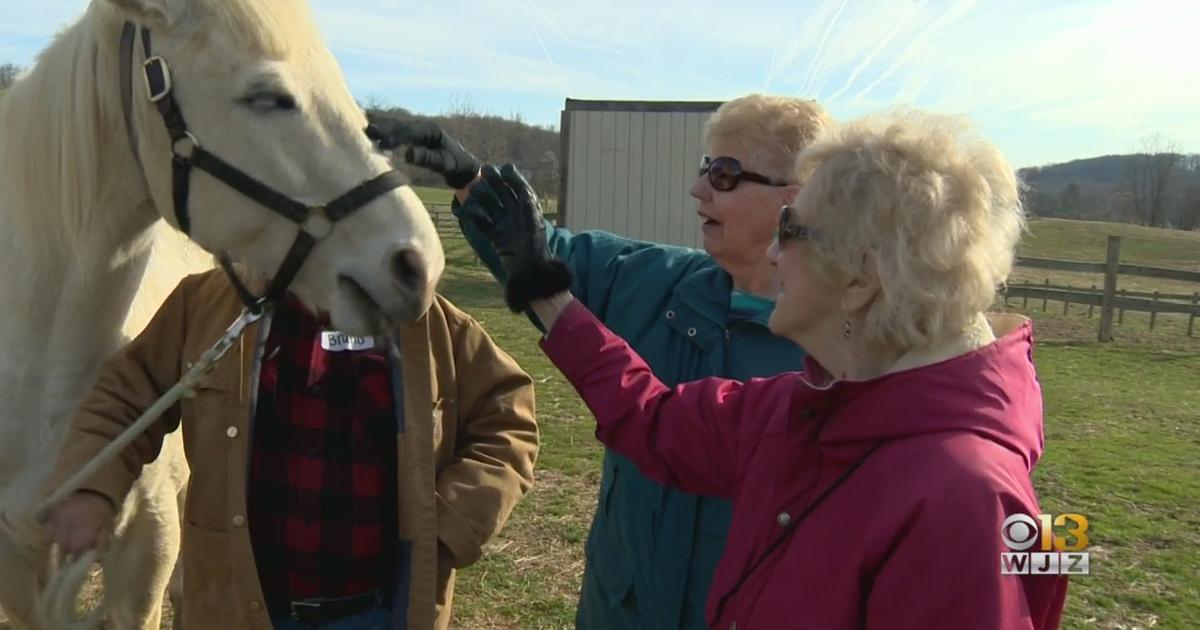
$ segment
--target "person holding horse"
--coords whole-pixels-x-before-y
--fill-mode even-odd
[[[1024,222],[1016,173],[998,151],[951,117],[904,110],[852,122],[820,138],[801,154],[793,178],[803,186],[794,204],[782,206],[768,260],[778,270],[779,288],[769,330],[805,347],[810,353],[799,370],[764,379],[709,378],[670,387],[625,341],[567,292],[561,278],[571,267],[527,227],[539,222],[538,199],[514,167],[485,168],[462,213],[499,226],[490,235],[509,277],[524,280],[511,307],[531,310],[547,330],[541,346],[593,410],[599,439],[634,462],[648,477],[686,491],[730,498],[734,503],[730,537],[707,599],[707,622],[717,628],[1047,629],[1059,626],[1067,585],[1064,575],[1014,574],[1003,539],[1009,522],[1032,522],[1041,513],[1030,475],[1043,450],[1042,396],[1034,365],[1031,323],[1018,315],[984,315],[1011,271]]]
[[[102,545],[113,528],[112,517],[143,466],[156,458],[165,434],[182,418],[191,476],[183,546],[195,552],[185,569],[184,613],[190,627],[313,628],[337,621],[341,629],[448,627],[455,570],[474,563],[531,482],[538,440],[531,380],[476,322],[440,296],[422,319],[398,327],[394,336],[353,336],[331,331],[327,314],[312,312],[290,293],[271,313],[249,328],[236,351],[218,363],[195,397],[184,401],[113,463],[52,512],[48,524],[52,537],[67,554]],[[170,386],[237,314],[242,304],[222,273],[215,271],[185,278],[142,333],[107,364],[78,411],[48,487],[54,487],[91,458]]]
[[[800,364],[804,352],[791,341],[771,334],[766,325],[774,306],[775,273],[765,254],[774,232],[778,207],[791,201],[799,190],[792,166],[797,155],[832,121],[820,105],[810,100],[753,94],[725,102],[707,122],[699,174],[689,192],[697,201],[705,251],[634,240],[598,230],[574,234],[539,217],[529,226],[574,273],[573,293],[607,325],[633,341],[659,377],[672,384],[710,376],[744,379],[775,374]],[[605,453],[597,508],[586,544],[586,565],[577,614],[577,627],[587,630],[706,628],[703,603],[728,534],[731,514],[728,500],[670,486],[643,474],[626,456],[608,448]],[[500,213],[481,223],[462,213],[465,189],[478,179],[480,163],[455,140],[433,125],[373,118],[374,133],[386,149],[406,145],[408,161],[443,173],[449,186],[460,190],[454,209],[468,242],[501,283],[514,287],[489,237],[513,219]]]
[[[94,175],[105,188],[75,192],[86,208],[46,207],[24,218],[48,223],[20,233],[12,267],[44,249],[62,253],[60,266],[39,265],[18,297],[47,294],[46,334],[26,335],[51,349],[23,353],[34,370],[53,360],[65,363],[42,384],[24,376],[16,383],[75,397],[65,384],[84,375],[79,406],[54,399],[68,426],[51,444],[62,445],[44,484],[48,495],[85,466],[100,465],[78,491],[51,507],[46,523],[50,538],[68,555],[130,538],[129,505],[179,479],[135,486],[147,465],[166,453],[164,438],[179,428],[191,473],[183,522],[163,519],[162,533],[104,558],[106,594],[143,588],[142,606],[156,625],[161,588],[117,582],[147,575],[127,568],[168,556],[168,576],[182,528],[183,609],[174,612],[187,628],[371,629],[448,628],[456,570],[475,562],[531,483],[538,442],[532,381],[474,320],[434,292],[446,261],[435,228],[423,205],[363,133],[368,121],[343,85],[333,55],[321,45],[306,6],[293,0],[234,2],[202,0],[97,0],[50,57],[87,63],[62,77],[113,77],[107,100],[80,117],[97,86],[37,100],[21,85],[0,106],[69,104],[60,125],[95,124],[113,136],[15,145],[48,166],[99,154],[91,168],[123,168]],[[80,350],[87,342],[119,338],[113,329],[146,264],[144,232],[161,217],[222,259],[224,268],[183,278],[137,337],[102,365]],[[235,320],[260,315],[192,393],[107,464],[94,458],[179,380]],[[41,572],[4,565],[0,577],[31,590]],[[111,608],[110,624],[118,629],[149,626]],[[74,318],[83,324],[70,331],[51,328]],[[42,61],[34,75],[41,82],[52,74]],[[53,240],[69,229],[81,231],[76,240]],[[47,192],[66,187],[32,178]],[[50,443],[40,426],[28,433]]]

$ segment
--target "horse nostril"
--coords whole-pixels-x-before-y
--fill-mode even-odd
[[[404,247],[391,256],[391,270],[395,280],[403,288],[411,291],[420,292],[424,290],[427,278],[427,272],[422,256],[414,249]]]

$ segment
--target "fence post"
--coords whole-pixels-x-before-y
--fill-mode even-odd
[[[1159,297],[1159,291],[1155,290],[1153,294],[1150,312],[1149,329],[1153,330],[1155,326],[1157,313],[1157,308]]]
[[[1046,294],[1043,294],[1043,299],[1042,312],[1045,312],[1047,309],[1047,299]],[[1047,291],[1049,290],[1050,284],[1050,279],[1047,277],[1044,284]]]
[[[1098,335],[1098,341],[1102,343],[1112,341],[1112,327],[1113,303],[1117,286],[1119,264],[1120,236],[1109,235],[1107,241],[1107,251],[1104,286],[1101,309],[1101,318]],[[1120,317],[1123,321],[1123,309]]]
[[[1028,293],[1027,291],[1022,294],[1022,309],[1027,311],[1028,307]],[[1029,283],[1023,280],[1021,287],[1028,287]]]
[[[1192,298],[1193,312],[1189,315],[1189,319],[1187,333],[1189,337],[1193,336],[1194,324],[1196,318],[1195,307],[1200,304],[1200,292],[1195,292]]]

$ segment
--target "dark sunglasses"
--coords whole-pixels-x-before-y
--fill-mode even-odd
[[[807,227],[790,222],[789,218],[793,211],[791,206],[786,205],[780,208],[778,231],[776,238],[779,245],[781,246],[792,240],[812,240],[816,237],[817,232]]]
[[[724,192],[733,191],[742,180],[766,185],[779,187],[789,185],[753,172],[743,170],[741,164],[736,158],[725,156],[713,158],[703,154],[698,175],[707,175],[709,183],[715,190]]]

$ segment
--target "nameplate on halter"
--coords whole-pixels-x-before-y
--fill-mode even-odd
[[[321,334],[321,347],[326,351],[333,352],[371,350],[375,347],[374,337],[368,336],[357,336],[335,331],[323,331]]]

